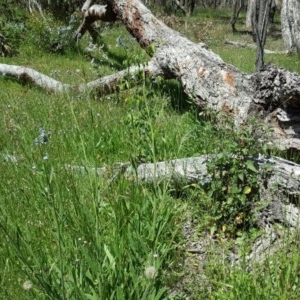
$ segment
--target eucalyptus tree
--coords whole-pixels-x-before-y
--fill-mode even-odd
[[[289,52],[296,51],[300,54],[300,0],[283,0],[282,5],[281,15],[282,35],[284,42],[286,48]]]
[[[254,9],[256,13],[252,14],[252,27],[254,40],[256,41],[257,47],[257,52],[255,66],[256,64],[256,70],[259,71],[263,69],[264,67],[264,48],[266,40],[267,32],[267,28],[269,20],[269,16],[271,8],[272,2],[274,0],[270,0],[260,1],[258,0],[254,2]]]
[[[246,8],[246,1],[244,0],[234,0],[232,6],[232,14],[231,18],[230,23],[232,27],[232,31],[235,32],[236,32],[236,28],[235,25],[241,11]]]
[[[183,11],[186,16],[191,16],[193,13],[195,8],[196,0],[175,0],[176,5]]]

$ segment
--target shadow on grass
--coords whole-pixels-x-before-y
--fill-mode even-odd
[[[158,90],[162,93],[167,95],[170,99],[172,108],[179,113],[183,113],[189,111],[191,108],[193,101],[184,93],[183,88],[181,84],[178,80],[173,79],[171,80],[164,80],[163,84],[161,85],[153,85],[154,89],[158,91]]]

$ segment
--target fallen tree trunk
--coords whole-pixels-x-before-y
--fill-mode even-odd
[[[300,193],[300,165],[278,157],[269,157],[260,155],[257,157],[250,157],[258,171],[261,177],[261,182],[259,192],[261,196],[259,201],[255,204],[259,209],[253,208],[257,215],[257,222],[261,228],[265,228],[274,223],[280,223],[285,226],[300,229],[300,205],[299,201]],[[105,176],[112,181],[122,176],[129,180],[135,180],[144,183],[168,181],[182,187],[188,184],[196,183],[204,187],[212,181],[212,176],[208,171],[207,165],[218,157],[218,154],[211,155],[178,159],[154,163],[144,163],[134,167],[129,163],[119,163],[112,166],[95,168],[91,167],[71,165],[67,164],[63,167],[68,171],[80,174],[87,174],[99,176]],[[18,164],[21,160],[17,157],[12,155],[0,153],[1,160],[11,164]]]
[[[264,207],[258,212],[258,221],[261,227],[265,227],[268,224],[275,223],[280,223],[295,228],[300,229],[300,206],[298,201],[288,201],[291,199],[296,199],[300,197],[300,165],[278,157],[266,157],[261,155],[256,158],[251,158],[262,177],[260,190],[261,198],[260,203],[257,203],[257,207]],[[178,159],[163,162],[153,163],[144,163],[139,165],[135,168],[129,163],[120,163],[112,167],[95,168],[82,166],[67,165],[65,166],[69,171],[85,174],[94,174],[98,176],[108,176],[113,180],[121,175],[128,179],[134,179],[143,182],[159,182],[163,181],[176,182],[177,186],[181,182],[182,186],[193,183],[197,183],[204,186],[212,180],[211,175],[207,169],[207,164],[217,157],[214,155],[203,155],[203,156]],[[266,171],[266,164],[268,167]]]
[[[252,203],[252,207],[253,217],[256,221],[256,225],[261,229],[261,233],[250,246],[248,255],[244,258],[243,251],[238,250],[239,244],[232,248],[225,255],[226,260],[233,265],[238,265],[246,262],[250,269],[254,264],[261,262],[287,245],[291,241],[284,238],[286,235],[286,228],[290,234],[293,230],[300,230],[300,205],[299,201],[300,193],[300,165],[291,162],[277,157],[272,157],[260,156],[252,159],[261,177],[259,192],[260,196],[258,201]],[[136,168],[129,163],[120,163],[110,167],[95,168],[82,166],[66,165],[65,168],[71,172],[101,176],[105,176],[110,182],[122,176],[130,180],[136,180],[140,182],[157,182],[168,181],[171,185],[174,183],[176,187],[180,189],[189,184],[196,183],[204,187],[212,181],[211,175],[207,169],[208,163],[215,159],[217,155],[203,155],[203,156],[178,159],[164,162],[139,164]],[[202,264],[206,255],[217,241],[208,235],[195,240],[195,226],[191,220],[186,220],[183,226],[183,233],[187,240],[186,247],[186,251],[199,257],[197,269],[203,268]],[[6,159],[12,161],[11,156]]]
[[[177,78],[182,84],[185,91],[201,109],[211,109],[228,113],[234,118],[237,124],[246,123],[248,117],[256,116],[274,127],[274,140],[277,146],[282,148],[286,145],[299,149],[300,121],[298,115],[300,108],[300,75],[268,65],[263,71],[248,75],[242,73],[231,65],[227,64],[216,54],[207,48],[205,44],[199,44],[192,42],[160,21],[138,0],[108,0],[107,2],[112,9],[117,18],[123,22],[129,32],[136,38],[139,43],[152,57],[149,63],[151,70],[155,69],[155,74],[160,74],[167,78]],[[1,64],[0,73],[4,75],[12,75],[32,82],[44,88],[59,92],[75,88],[25,68],[22,69],[22,77],[18,73],[16,67]],[[99,88],[101,92],[110,92],[116,90],[109,85],[116,85],[116,79],[129,73],[124,71],[88,84],[85,86],[81,85],[75,89],[83,92],[86,88]],[[150,71],[149,73],[146,66],[146,74],[153,75]],[[289,138],[296,143],[290,145]]]
[[[253,162],[261,176],[261,182],[259,192],[261,196],[257,202],[253,203],[253,210],[255,214],[256,221],[262,232],[252,245],[248,255],[245,257],[236,249],[232,248],[226,255],[226,260],[233,264],[238,264],[246,259],[249,267],[256,262],[261,262],[273,253],[280,250],[286,243],[283,228],[290,230],[300,230],[300,205],[299,201],[300,193],[300,165],[291,162],[277,157],[269,157],[261,156],[250,158]],[[68,172],[77,173],[82,175],[86,174],[105,177],[111,182],[121,177],[125,177],[129,180],[136,180],[143,183],[168,181],[170,184],[175,183],[177,187],[182,188],[188,184],[196,183],[204,187],[211,182],[212,178],[207,168],[208,163],[217,158],[217,155],[202,155],[204,156],[177,159],[163,162],[153,163],[144,163],[134,167],[129,163],[119,163],[112,166],[95,168],[86,166],[64,165],[63,167]],[[186,251],[192,254],[199,256],[199,267],[205,260],[205,256],[213,244],[217,242],[211,236],[203,237],[197,240],[194,239],[193,234],[196,230],[193,224],[188,219],[183,226],[183,232],[187,239]],[[15,156],[7,154],[0,153],[0,159],[7,163],[16,165],[23,160]],[[274,224],[280,224],[279,229]]]

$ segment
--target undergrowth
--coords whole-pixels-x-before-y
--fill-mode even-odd
[[[166,81],[161,78],[146,79],[138,73],[135,79],[124,79],[118,92],[105,97],[89,93],[83,94],[46,95],[42,90],[26,84],[22,85],[7,78],[1,78],[0,85],[1,120],[0,125],[0,236],[2,242],[0,248],[0,299],[187,299],[298,299],[299,255],[298,242],[281,255],[277,254],[250,270],[244,264],[233,268],[221,257],[208,256],[203,274],[187,277],[189,284],[183,292],[171,297],[173,286],[181,279],[185,252],[182,228],[188,214],[192,215],[200,235],[208,232],[219,240],[219,248],[223,242],[229,247],[238,240],[247,252],[248,242],[258,235],[252,215],[252,205],[258,198],[258,185],[257,168],[251,159],[260,154],[270,152],[261,136],[269,130],[254,120],[237,130],[229,118],[206,112],[199,112],[183,94],[182,88],[177,81]],[[28,65],[64,82],[81,83],[118,71],[131,65],[147,61],[148,57],[119,24],[102,30],[98,45],[90,45],[88,38],[71,43],[70,24],[61,24],[46,14],[42,22],[35,16],[21,15],[27,27],[14,34],[9,26],[3,27],[11,41],[18,37],[19,56],[0,59],[3,63]],[[212,154],[214,158],[208,166],[209,176],[200,182],[192,184],[155,181],[147,184],[139,181],[134,173],[129,177],[114,173],[120,162],[135,168],[140,164],[201,155]],[[221,34],[230,35],[223,23],[209,10],[197,13],[192,22],[206,22],[200,33],[195,32],[195,25],[189,33],[208,43],[229,61],[239,64],[247,59],[246,71],[251,71],[254,57],[250,64],[248,57],[254,56],[251,50],[240,51],[241,60],[237,60],[235,52],[224,46]],[[100,176],[97,172],[75,173],[69,166],[81,166],[85,168],[106,167],[106,172]],[[291,68],[290,57],[279,58],[285,65]],[[217,26],[211,26],[209,22],[216,22]],[[298,64],[291,66],[299,71]]]

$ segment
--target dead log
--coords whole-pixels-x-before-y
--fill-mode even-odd
[[[251,246],[251,250],[246,258],[250,268],[253,263],[262,261],[271,254],[279,250],[285,243],[283,229],[294,230],[300,230],[300,165],[291,162],[278,157],[269,157],[258,155],[260,156],[250,158],[254,163],[261,178],[261,182],[259,191],[260,195],[259,201],[254,204],[253,210],[255,214],[257,225],[261,228],[262,233]],[[131,180],[137,181],[141,183],[160,182],[166,181],[171,184],[175,183],[178,188],[183,187],[189,184],[196,183],[205,187],[212,179],[207,167],[208,163],[215,159],[218,155],[202,155],[204,156],[177,159],[163,162],[151,163],[144,163],[134,167],[129,163],[118,163],[112,166],[95,168],[86,166],[66,165],[62,166],[67,172],[104,177],[108,180],[108,184],[121,177]],[[214,242],[210,237],[206,237],[187,245],[186,251],[196,255],[205,256],[208,241],[210,246]],[[8,154],[0,153],[0,160],[8,164],[16,164],[21,163],[25,159]],[[232,264],[237,264],[244,258],[239,255],[235,248],[227,254],[226,259]],[[188,223],[184,225],[184,233],[187,237],[194,230],[193,225]],[[280,224],[279,229],[275,225]]]
[[[260,189],[261,201],[258,205],[264,208],[257,212],[257,218],[260,226],[265,227],[269,224],[280,223],[286,226],[300,229],[300,205],[299,201],[290,201],[300,197],[300,165],[278,157],[269,157],[258,155],[260,156],[251,158],[261,175],[261,185]],[[139,164],[135,169],[130,163],[119,163],[112,167],[95,168],[82,166],[66,165],[67,170],[84,174],[94,174],[98,176],[109,176],[113,179],[121,175],[128,179],[134,179],[143,182],[160,182],[164,181],[175,182],[184,185],[193,183],[197,183],[203,186],[212,180],[210,175],[207,170],[207,164],[214,159],[217,155],[203,155],[203,156],[178,159],[163,162]]]
[[[87,83],[77,85],[67,84],[61,82],[28,67],[16,66],[17,65],[0,64],[0,75],[12,77],[22,82],[32,84],[41,88],[49,92],[57,93],[68,92],[80,93],[93,90],[105,95],[119,90],[119,86],[123,79],[134,80],[138,72],[143,72],[147,76],[157,76],[163,74],[159,67],[154,64],[154,62],[150,62],[145,66],[133,66],[118,72]]]
[[[264,261],[269,256],[282,248],[287,242],[285,238],[286,230],[290,233],[294,230],[300,230],[300,165],[291,162],[278,157],[269,157],[261,156],[251,158],[258,170],[261,181],[259,190],[260,198],[253,206],[252,210],[254,213],[253,217],[256,219],[256,225],[261,229],[261,233],[252,244],[248,255],[244,258],[238,250],[238,245],[230,250],[226,255],[226,260],[233,265],[238,264],[242,261],[247,263],[249,269],[254,264]],[[216,155],[202,155],[204,156],[186,158],[156,163],[145,163],[134,167],[129,163],[119,163],[113,166],[97,168],[81,166],[65,165],[65,167],[69,172],[73,172],[98,176],[105,176],[110,182],[122,176],[130,180],[135,180],[139,182],[154,182],[159,183],[167,180],[170,184],[175,183],[177,188],[183,187],[189,184],[196,183],[205,187],[212,179],[207,169],[207,164],[212,160],[216,158]],[[183,232],[188,241],[186,251],[190,253],[204,258],[209,244],[211,246],[214,242],[210,236],[203,237],[198,240],[191,239],[191,232],[194,232],[193,225],[188,222],[184,224]],[[199,259],[200,265],[203,259]],[[11,160],[10,156],[7,160]]]
[[[300,165],[278,157],[270,157],[259,155],[256,157],[250,157],[256,167],[261,178],[261,183],[259,191],[261,196],[259,201],[256,205],[261,208],[256,211],[258,224],[262,228],[267,228],[274,223],[278,223],[290,228],[300,229],[300,204],[299,200],[300,194]],[[211,175],[208,171],[207,166],[210,162],[217,158],[218,154],[212,155],[213,154],[196,157],[192,157],[154,163],[142,163],[134,168],[131,163],[118,163],[112,166],[95,168],[94,167],[80,166],[66,164],[62,167],[70,172],[81,174],[88,174],[98,176],[105,177],[112,181],[121,176],[129,180],[135,180],[142,183],[147,183],[154,182],[159,183],[165,181],[172,183],[182,187],[193,183],[197,183],[203,187],[212,181]],[[0,153],[0,158],[5,162],[11,164],[18,164],[22,159],[9,154]]]
[[[166,78],[177,78],[181,83],[186,94],[190,96],[200,109],[209,109],[226,112],[234,118],[237,125],[247,123],[247,118],[255,116],[260,118],[262,122],[270,124],[274,129],[274,142],[279,148],[290,144],[289,140],[296,142],[291,146],[299,150],[300,122],[299,114],[300,104],[300,75],[272,66],[265,67],[262,71],[249,75],[241,72],[231,65],[227,64],[204,44],[196,44],[167,26],[159,20],[138,0],[106,0],[117,18],[123,22],[127,29],[136,39],[139,43],[152,57],[149,63],[155,70],[155,74],[161,74]],[[104,85],[116,84],[115,80],[104,80],[100,79],[94,84],[90,84],[90,88],[99,87],[105,81]],[[4,72],[0,70],[1,74],[15,73],[15,67],[11,72],[6,64]],[[53,91],[62,92],[61,83],[55,90],[55,82]],[[77,89],[85,90],[82,85]],[[127,74],[125,70],[120,76]],[[114,91],[108,88],[104,91]],[[30,77],[31,82],[33,77]]]

